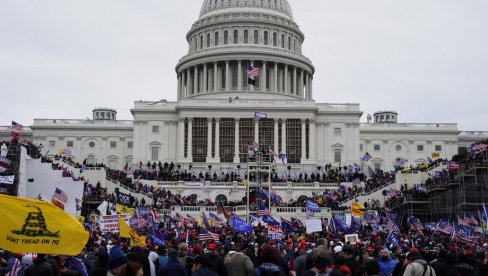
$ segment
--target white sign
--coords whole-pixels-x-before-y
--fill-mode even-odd
[[[322,231],[322,224],[321,219],[307,219],[306,222],[306,231],[307,233],[320,232]]]
[[[3,184],[8,184],[12,185],[14,181],[15,175],[10,175],[6,176],[0,176],[0,183]]]
[[[345,237],[345,241],[346,243],[349,242],[350,244],[354,244],[361,241],[359,240],[358,235],[359,234],[349,234],[344,236]]]
[[[105,233],[106,232],[119,232],[119,230],[118,215],[105,215],[99,217],[100,221],[99,222],[101,232]],[[128,224],[129,224],[129,216],[127,215],[120,215],[124,221]]]

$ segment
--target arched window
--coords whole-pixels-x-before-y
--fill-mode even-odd
[[[216,203],[223,203],[227,202],[227,197],[225,195],[221,194],[219,194],[216,198],[216,200],[215,198]]]
[[[263,37],[264,45],[268,45],[268,32],[266,31],[264,31]]]
[[[203,35],[201,35],[200,38],[200,49],[203,49]]]
[[[285,36],[283,35],[281,35],[281,48],[285,48]]]
[[[233,35],[233,42],[234,44],[238,44],[238,30],[234,30]]]
[[[288,50],[291,50],[291,37],[288,37]]]
[[[214,46],[218,46],[219,44],[219,33],[217,32],[215,32],[214,41]]]
[[[211,37],[210,39],[210,35],[208,32],[207,36],[207,40],[206,43],[208,49],[210,47]]]
[[[228,31],[224,31],[224,45],[227,45],[228,43]]]
[[[277,33],[274,32],[273,35],[273,46],[277,46]]]
[[[248,30],[244,30],[244,43],[247,44],[248,42],[249,37],[248,39],[248,37],[249,33],[248,35]]]
[[[95,156],[93,155],[89,155],[86,159],[86,163],[90,165],[93,165],[97,163],[97,160]]]
[[[255,30],[254,33],[254,38],[253,36],[254,44],[258,44],[259,42],[259,34],[258,30]]]

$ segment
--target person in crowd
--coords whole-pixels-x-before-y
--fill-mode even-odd
[[[387,276],[391,276],[395,267],[398,262],[398,261],[391,258],[389,254],[390,254],[386,248],[384,248],[380,250],[380,256],[379,261],[380,271],[383,275]]]
[[[125,266],[127,265],[128,260],[126,256],[119,245],[118,247],[118,245],[111,248],[108,263],[108,269],[107,276],[119,276],[123,275],[123,271],[125,270]]]
[[[206,254],[199,254],[201,255],[196,256],[194,260],[193,261],[192,272],[191,276],[219,276],[211,267],[211,261],[208,255]],[[222,275],[228,275],[226,274],[219,274]]]
[[[89,271],[89,276],[103,276],[107,275],[108,267],[109,256],[107,251],[104,247],[100,247],[98,250],[98,255],[93,268]]]
[[[278,264],[278,257],[279,253],[277,249],[273,246],[268,244],[266,244],[261,248],[261,252],[259,258],[261,265],[252,271],[251,276],[266,276],[270,275],[275,276],[286,276],[283,270]]]
[[[37,257],[30,266],[28,266],[26,270],[24,275],[27,276],[36,276],[40,275],[45,276],[56,276],[55,270],[53,266],[48,262],[45,254],[37,254]]]
[[[323,274],[321,275],[340,276],[345,276],[339,269],[335,269],[330,266],[330,262],[331,258],[327,248],[322,244],[313,250],[312,261],[313,259],[313,268],[306,270],[301,273],[301,276],[311,276],[318,275]]]
[[[225,264],[223,259],[218,253],[218,249],[216,243],[212,243],[207,246],[208,253],[205,254],[208,258],[210,262],[209,265],[211,269],[219,275],[228,275],[228,270]]]
[[[362,266],[363,266],[363,276],[379,276],[380,274],[380,269],[379,264],[377,260],[371,259],[368,258],[364,263]]]
[[[242,252],[231,251],[230,250],[224,260],[224,262],[229,272],[229,276],[245,276],[249,275],[254,268],[253,263],[249,256]]]
[[[424,260],[422,256],[419,252],[418,250],[410,250],[407,256],[407,265],[403,274],[405,276],[436,276],[435,270]]]
[[[179,276],[188,276],[187,270],[185,268],[178,260],[178,251],[172,248],[168,248],[168,263],[165,265],[160,267],[158,272],[158,276],[166,276],[170,275]]]
[[[299,244],[297,245],[298,257],[295,258],[295,274],[296,276],[300,276],[302,272],[303,271],[307,269],[308,269],[306,259],[307,261],[307,252],[308,246],[305,240],[301,240]]]

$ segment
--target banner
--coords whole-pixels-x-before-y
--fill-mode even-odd
[[[268,236],[270,240],[282,240],[284,236],[284,234],[279,225],[268,225]]]
[[[99,217],[100,221],[99,222],[100,227],[100,231],[104,233],[107,232],[119,232],[119,228],[118,217],[117,215],[103,215]],[[124,221],[128,224],[129,224],[130,218],[128,215],[120,215]]]
[[[14,181],[15,177],[15,175],[10,175],[6,176],[0,176],[0,184],[7,184],[12,185]]]
[[[231,219],[231,224],[234,231],[238,231],[248,233],[252,233],[252,227],[250,224],[243,220],[235,216],[234,215]]]
[[[322,224],[321,219],[307,219],[306,222],[306,231],[307,233],[320,232],[322,231]]]
[[[89,236],[89,234],[76,219],[57,207],[48,202],[23,198],[0,195],[0,247],[13,253],[23,253],[27,252],[60,255],[78,255],[85,246]]]

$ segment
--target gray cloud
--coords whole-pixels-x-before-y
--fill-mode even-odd
[[[459,1],[450,0],[406,1],[374,0],[370,1],[290,0],[295,19],[306,36],[303,52],[313,61],[317,70],[314,81],[314,97],[319,102],[357,102],[366,113],[387,109],[398,111],[401,122],[457,122],[460,129],[471,130],[488,128],[482,123],[488,121],[487,102],[488,48],[488,2],[483,0]],[[55,0],[38,2],[9,0],[0,2],[0,85],[2,93],[0,125],[8,125],[12,119],[26,125],[32,124],[34,118],[84,118],[91,115],[91,109],[100,106],[108,106],[118,109],[118,119],[131,119],[130,109],[133,101],[140,100],[176,99],[176,79],[174,68],[179,58],[185,55],[188,47],[185,38],[186,33],[197,18],[202,1],[158,1],[154,0],[136,1],[69,1]]]

